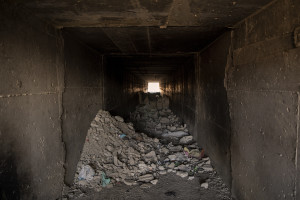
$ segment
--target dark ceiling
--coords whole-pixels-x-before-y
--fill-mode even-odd
[[[154,56],[144,55],[130,55],[122,56],[118,55],[116,56],[106,56],[106,60],[109,66],[120,66],[126,70],[134,74],[138,77],[145,80],[150,81],[161,81],[168,77],[180,67],[184,64],[186,65],[193,63],[193,55],[158,55]]]
[[[201,27],[169,27],[165,29],[162,29],[158,27],[124,27],[120,28],[64,28],[65,31],[75,36],[79,39],[103,54],[162,54],[194,52],[200,51],[203,47],[207,45],[223,32],[225,30],[218,29],[206,31]]]
[[[214,40],[225,31],[231,28],[237,23],[262,7],[271,2],[271,0],[25,0],[11,0],[29,10],[37,16],[51,23],[58,28],[63,28],[68,32],[102,53],[109,54],[153,54],[194,52],[198,51]]]
[[[25,0],[10,0],[14,3],[37,16],[39,18],[48,22],[58,28],[62,28],[65,34],[69,34],[103,54],[110,55],[107,57],[109,65],[121,65],[144,80],[161,80],[172,73],[179,66],[191,58],[191,53],[199,51],[210,43],[227,30],[231,29],[239,22],[268,4],[273,0]]]

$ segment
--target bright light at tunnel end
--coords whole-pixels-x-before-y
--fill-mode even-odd
[[[148,82],[148,92],[151,93],[160,93],[160,89],[159,84],[158,82]]]

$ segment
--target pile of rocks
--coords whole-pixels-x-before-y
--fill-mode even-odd
[[[209,172],[213,171],[210,161],[208,157],[204,157],[204,153],[194,141],[192,136],[187,133],[186,125],[181,126],[177,117],[168,109],[166,105],[159,107],[160,98],[157,98],[155,109],[153,101],[148,101],[149,103],[143,106],[139,106],[136,112],[131,115],[135,117],[140,116],[140,120],[146,123],[147,131],[152,131],[150,124],[155,124],[155,134],[164,139],[163,144],[161,139],[150,137],[143,133],[136,132],[132,123],[125,123],[123,118],[119,116],[112,117],[109,112],[100,110],[93,121],[88,132],[80,160],[78,164],[73,187],[68,190],[66,195],[73,195],[76,191],[88,188],[99,191],[104,187],[112,187],[116,184],[121,183],[128,185],[139,185],[143,188],[147,188],[157,183],[160,175],[168,173],[174,173],[179,176],[190,180],[194,179],[194,175],[197,173]],[[202,187],[208,188],[205,182]],[[136,117],[135,122],[140,121]]]
[[[136,109],[130,116],[131,121],[135,123],[138,129],[142,130],[149,135],[163,139],[167,139],[167,141],[172,141],[173,143],[177,143],[181,137],[189,135],[187,127],[185,123],[183,126],[179,119],[169,108],[169,97],[156,95],[156,97],[149,100],[149,96],[146,96],[142,104],[136,107]]]

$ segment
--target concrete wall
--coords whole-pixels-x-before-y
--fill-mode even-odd
[[[146,91],[146,85],[145,81],[139,78],[133,74],[126,70],[122,63],[115,62],[113,57],[106,57],[104,60],[105,65],[104,72],[104,109],[108,111],[114,115],[120,115],[126,118],[129,117],[129,113],[135,109],[135,106],[139,104],[138,91]]]
[[[300,5],[298,0],[280,0],[259,13],[250,17],[236,27],[231,36],[232,63],[228,65],[226,82],[230,107],[232,134],[231,140],[232,192],[237,199],[299,199],[300,188],[296,185],[299,179],[297,177],[299,171],[297,159],[298,155],[299,113],[300,48],[295,48],[293,41],[293,30],[300,25]]]
[[[67,34],[63,36],[61,32],[42,22],[38,21],[23,9],[22,13],[17,7],[2,3],[0,10],[0,18],[2,25],[0,31],[0,127],[0,198],[13,199],[55,199],[60,196],[64,180],[68,183],[72,182],[76,167],[88,128],[97,111],[102,108],[103,96],[103,78],[102,57],[95,52]]]
[[[212,160],[213,165],[217,168],[219,173],[227,185],[231,186],[230,161],[230,126],[229,109],[226,90],[224,86],[225,71],[225,67],[227,63],[227,57],[229,56],[230,34],[225,34],[220,40],[205,51],[196,55],[195,66],[196,86],[195,90],[196,104],[195,110],[196,110],[195,130],[198,136],[197,140],[208,154]]]
[[[300,188],[299,183],[299,146],[298,142],[299,132],[299,106],[300,99],[299,94],[300,78],[300,48],[295,48],[293,32],[295,28],[300,26],[300,5],[298,0],[279,0],[241,22],[231,31],[225,34],[200,53],[195,56],[195,69],[186,65],[175,74],[173,80],[166,84],[166,93],[170,95],[173,107],[177,112],[185,116],[185,112],[195,116],[195,125],[193,133],[199,143],[208,153],[219,173],[231,188],[233,197],[237,199],[299,199]],[[194,83],[193,88],[194,93],[186,92],[186,80]],[[187,101],[191,98],[195,98],[195,103]],[[185,75],[188,70],[190,75]]]
[[[189,57],[182,65],[178,67],[178,70],[173,73],[170,77],[162,81],[161,82],[161,87],[164,95],[170,96],[170,106],[173,111],[184,121],[182,122],[187,124],[190,132],[194,133],[195,117],[195,75],[194,77],[195,71],[194,60],[193,56]],[[197,134],[193,134],[196,136],[197,138]]]
[[[0,34],[0,138],[0,198],[13,199],[54,199],[59,197],[63,183],[64,167],[63,169],[64,157],[64,147],[62,139],[61,120],[61,116],[62,112],[61,107],[62,83],[61,70],[64,66],[63,55],[63,40],[60,32],[56,31],[50,27],[32,19],[30,15],[22,14],[19,15],[18,10],[3,3],[0,8],[0,19],[1,23]]]
[[[299,2],[291,0],[273,2],[274,3],[259,13],[249,17],[238,25],[233,31],[225,34],[198,55],[198,73],[196,70],[196,97],[197,101],[196,130],[200,134],[199,141],[207,150],[219,172],[229,185],[232,184],[232,195],[237,199],[298,199],[295,194],[300,192],[299,184],[297,178],[299,171],[297,159],[299,126],[299,105],[300,49],[295,47],[293,43],[293,30],[300,25]]]
[[[85,140],[85,138],[91,122],[100,108],[101,110],[103,106],[103,56],[101,56],[95,51],[89,48],[85,45],[79,42],[68,33],[64,33],[64,46],[65,62],[64,77],[65,89],[63,95],[63,137],[66,147],[66,165],[65,163],[66,173],[65,180],[67,184],[72,184],[76,170],[76,168]]]

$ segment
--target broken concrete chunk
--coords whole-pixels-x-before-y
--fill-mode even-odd
[[[150,180],[151,184],[156,185],[158,181],[158,179],[156,179],[151,181]]]
[[[201,187],[207,189],[208,189],[208,185],[209,186],[207,182],[205,182],[201,184]]]
[[[167,118],[165,116],[164,118],[163,116],[160,120],[160,123],[167,124],[171,121]]]
[[[179,165],[178,168],[180,171],[185,171],[186,172],[190,171],[190,167],[187,166],[182,164],[183,165]]]
[[[146,162],[157,162],[157,159],[155,151],[153,151],[149,152],[148,154],[146,154],[144,158]]]
[[[124,122],[124,119],[123,118],[119,116],[115,116],[115,119],[120,122]]]
[[[164,133],[162,136],[166,138],[171,137],[181,138],[181,137],[189,135],[187,134],[189,133],[182,131],[178,131],[174,132]]]
[[[178,152],[183,150],[182,146],[180,145],[176,145],[178,146],[173,146],[169,147],[169,150],[172,152]]]
[[[147,175],[140,176],[138,179],[138,181],[143,182],[149,182],[154,179],[153,175],[151,174],[145,174]]]
[[[187,172],[177,171],[176,175],[180,176],[180,177],[184,178],[188,176],[188,173]]]
[[[185,136],[181,138],[179,142],[179,144],[186,145],[194,143],[193,142],[193,136]]]
[[[132,180],[126,180],[126,179],[122,182],[125,182],[123,183],[129,186],[132,186],[137,184],[136,181]]]
[[[175,163],[171,162],[173,163],[171,163],[168,165],[166,166],[170,169],[173,169],[175,167]]]

